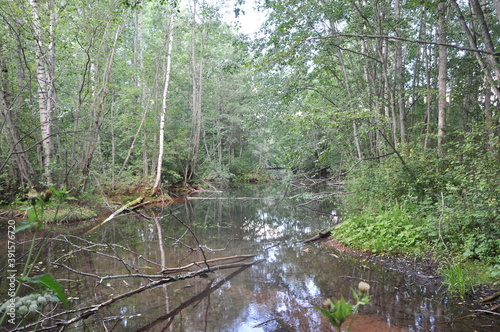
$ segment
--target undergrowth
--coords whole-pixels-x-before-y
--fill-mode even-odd
[[[344,201],[344,222],[334,230],[334,236],[343,243],[354,247],[379,253],[401,253],[413,255],[429,254],[447,258],[440,270],[451,289],[456,288],[457,283],[452,280],[462,279],[466,285],[470,281],[498,286],[500,274],[500,229],[498,225],[500,218],[500,164],[496,155],[484,152],[484,138],[468,134],[462,142],[449,144],[447,153],[438,159],[436,152],[413,151],[409,149],[401,156],[404,161],[394,155],[381,160],[366,161],[349,174],[346,190],[351,193]],[[456,289],[458,295],[463,296],[465,289]],[[478,270],[482,271],[480,278],[475,278]]]

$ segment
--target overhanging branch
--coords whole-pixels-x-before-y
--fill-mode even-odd
[[[500,54],[474,48],[452,44],[446,43],[440,43],[438,42],[407,38],[395,36],[381,35],[367,35],[361,34],[341,33],[337,33],[331,35],[319,37],[313,37],[307,38],[308,40],[319,39],[331,39],[341,37],[352,37],[356,38],[377,39],[383,39],[395,41],[400,41],[419,44],[428,45],[444,46],[464,51],[468,51],[483,54],[498,56],[500,56]]]

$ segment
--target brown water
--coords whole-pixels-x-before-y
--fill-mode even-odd
[[[329,296],[350,298],[350,287],[354,288],[361,280],[369,282],[374,296],[371,304],[360,309],[350,331],[499,331],[491,317],[465,318],[471,308],[456,299],[446,297],[438,286],[408,278],[403,274],[342,255],[319,244],[305,245],[300,242],[337,222],[335,206],[314,201],[283,199],[285,191],[288,197],[295,193],[284,187],[276,186],[250,186],[214,194],[202,194],[209,199],[198,199],[170,205],[151,207],[141,213],[158,218],[149,220],[133,214],[116,218],[89,235],[81,235],[98,223],[92,222],[61,226],[56,231],[69,235],[59,237],[51,243],[40,267],[61,279],[71,302],[72,309],[103,302],[151,282],[145,278],[123,278],[100,280],[88,275],[107,276],[133,274],[154,274],[161,270],[162,253],[167,267],[176,267],[207,259],[236,255],[256,255],[255,260],[263,261],[248,268],[222,270],[210,274],[157,287],[123,299],[70,326],[67,331],[134,331],[139,330],[162,331],[333,331],[327,320],[322,317],[317,310],[307,308],[321,303]],[[47,260],[87,274],[76,275],[62,266],[54,268],[47,266]]]

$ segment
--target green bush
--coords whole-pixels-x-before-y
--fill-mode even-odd
[[[427,226],[423,220],[414,217],[403,207],[398,204],[394,204],[390,209],[376,213],[366,211],[347,216],[347,219],[338,227],[333,232],[337,239],[354,247],[381,253],[406,253],[415,252],[422,244],[427,242],[424,230]]]
[[[398,240],[402,238],[413,246],[432,244],[437,249],[447,250],[449,254],[459,255],[466,259],[478,260],[491,264],[500,264],[500,229],[497,225],[500,219],[500,163],[494,155],[487,150],[487,139],[482,136],[468,133],[459,141],[450,143],[445,154],[438,158],[436,151],[422,151],[410,150],[401,155],[405,164],[395,154],[380,160],[365,161],[349,174],[346,188],[351,194],[344,200],[347,219],[344,225],[339,228],[338,235],[352,243],[369,245],[371,250],[405,250],[399,248]]]

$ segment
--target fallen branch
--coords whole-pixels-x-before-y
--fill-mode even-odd
[[[96,229],[100,227],[120,214],[124,211],[129,209],[133,205],[141,203],[144,198],[140,197],[124,205],[113,213],[107,218],[102,222],[94,227],[88,231],[83,234],[86,235],[90,233]]]
[[[500,313],[495,312],[490,310],[471,310],[474,312],[485,314],[490,314],[500,316]]]
[[[45,317],[42,322],[38,321],[34,323],[11,330],[12,332],[17,331],[24,331],[35,326],[39,327],[36,331],[49,331],[57,328],[62,329],[81,320],[85,319],[95,314],[101,309],[121,300],[125,299],[149,289],[178,281],[192,278],[225,269],[248,267],[263,261],[263,259],[247,263],[234,263],[202,268],[202,269],[177,276],[161,276],[162,280],[156,280],[133,290],[119,295],[112,298],[99,304],[75,310],[70,310],[49,317]],[[76,312],[80,312],[77,316],[67,320],[56,320],[57,317],[63,317]],[[53,325],[40,328],[40,325],[43,325],[43,321],[49,321],[53,322]]]
[[[193,266],[198,266],[201,264],[205,263],[209,263],[226,260],[235,259],[237,260],[234,263],[242,261],[251,258],[255,257],[257,255],[236,255],[234,256],[230,256],[218,258],[211,259],[206,261],[196,262],[194,262],[184,266],[175,268],[165,268],[165,269],[161,271],[161,273],[166,274],[182,271],[187,269]]]
[[[229,275],[221,280],[215,285],[212,286],[212,283],[208,284],[204,290],[190,299],[182,303],[178,307],[164,315],[158,318],[154,321],[136,330],[135,332],[148,331],[155,326],[167,320],[168,319],[172,319],[188,306],[198,302],[212,293],[247,268],[249,266],[244,266],[233,272]],[[162,329],[167,331],[167,326]],[[168,323],[171,324],[172,320]]]
[[[330,236],[330,232],[337,226],[333,226],[325,230],[320,232],[314,236],[310,238],[303,241],[301,242],[304,243],[308,243],[319,240],[319,239],[326,238]]]
[[[496,292],[498,293],[495,293],[485,298],[480,300],[479,302],[484,303],[484,302],[488,302],[494,300],[499,297],[500,297],[500,292]]]

